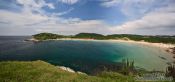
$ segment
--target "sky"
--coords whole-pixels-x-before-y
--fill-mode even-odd
[[[175,0],[0,0],[0,35],[30,35],[45,32],[68,35],[72,35],[83,32],[94,33],[98,33],[106,35],[107,34],[128,34],[151,35],[175,35]]]

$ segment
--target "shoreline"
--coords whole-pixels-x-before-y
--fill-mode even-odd
[[[55,66],[60,69],[71,73],[75,73],[79,74],[88,75],[86,73],[78,71],[76,71],[68,67],[62,66]]]
[[[163,49],[167,49],[175,47],[175,44],[171,44],[159,43],[154,43],[142,41],[138,41],[128,40],[109,40],[112,41],[121,42],[134,43],[145,45],[150,46],[157,47]]]
[[[81,41],[105,41],[120,42],[132,43],[141,44],[142,45],[155,47],[165,50],[165,51],[174,55],[173,57],[175,58],[175,44],[171,44],[159,43],[154,43],[142,41],[127,40],[117,39],[112,39],[104,40],[90,39],[86,38],[88,39],[74,38],[61,38],[59,39],[52,39],[44,40],[42,41],[56,40],[66,40]],[[26,41],[39,42],[41,41],[34,38],[30,38],[32,39],[29,39]]]
[[[117,42],[121,42],[132,43],[139,44],[147,46],[150,46],[162,49],[169,53],[173,54],[175,57],[175,52],[174,54],[175,50],[175,44],[171,44],[159,43],[154,43],[142,41],[126,40],[118,39],[119,40],[115,39],[104,40],[90,39],[85,39],[71,38],[64,38],[60,39],[53,39],[56,40],[73,40],[86,41],[108,41]]]
[[[149,46],[161,49],[168,53],[170,53],[175,60],[175,44],[171,44],[159,43],[154,43],[142,41],[138,41],[128,40],[112,40],[110,41],[118,42],[122,42],[131,43],[138,44],[146,46]],[[174,61],[174,63],[175,63],[175,62]]]

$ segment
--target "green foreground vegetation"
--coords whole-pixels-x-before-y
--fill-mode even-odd
[[[129,74],[130,75],[124,75],[117,72],[111,72],[113,71],[107,72],[102,72],[96,75],[97,76],[92,76],[84,74],[81,74],[77,72],[75,73],[69,72],[61,69],[57,66],[52,65],[46,62],[39,60],[37,61],[5,61],[0,62],[0,82],[147,82],[145,81],[135,81],[134,76]],[[131,65],[129,65],[129,61],[127,64],[126,62],[125,68],[132,67],[132,61],[131,63],[130,61]],[[150,81],[153,82],[170,82],[168,81]],[[169,71],[170,73],[170,70]]]
[[[76,35],[68,36],[61,35],[49,33],[41,33],[39,34],[33,35],[34,38],[38,40],[43,40],[54,39],[67,38],[71,38],[86,39],[94,39],[101,40],[116,39],[130,40],[139,41],[143,41],[155,43],[168,43],[175,44],[175,36],[156,36],[140,35],[125,34],[121,34],[105,35],[93,33],[80,33]]]
[[[83,74],[73,73],[66,71],[65,71],[61,69],[56,66],[50,64],[43,61],[37,60],[39,61],[30,61],[26,62],[20,61],[14,61],[0,62],[0,82],[134,82],[134,81],[133,77],[129,76],[125,76],[121,74],[113,72],[103,72],[99,74],[96,76],[91,76]]]

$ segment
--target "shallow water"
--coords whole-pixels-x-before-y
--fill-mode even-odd
[[[95,69],[96,67],[104,64],[108,64],[117,62],[121,62],[122,59],[125,59],[134,60],[136,66],[143,68],[147,70],[161,70],[159,71],[165,70],[166,67],[168,62],[172,62],[174,60],[173,59],[170,54],[159,48],[142,45],[138,44],[117,42],[107,41],[81,41],[71,40],[51,41],[47,41],[36,43],[22,41],[25,39],[30,37],[2,37],[1,35],[0,40],[0,61],[11,60],[29,61],[34,60],[42,60],[46,61],[55,65],[61,65],[66,66],[72,68],[76,70],[86,71]]]

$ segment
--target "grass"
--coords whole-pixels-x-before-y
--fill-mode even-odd
[[[50,64],[43,61],[37,60],[39,61],[30,61],[26,62],[20,61],[12,61],[0,62],[0,81],[3,82],[134,82],[133,78],[131,77],[122,75],[118,73],[110,72],[104,72],[96,76],[92,76],[75,73],[68,72],[58,68],[58,67],[55,66]]]

